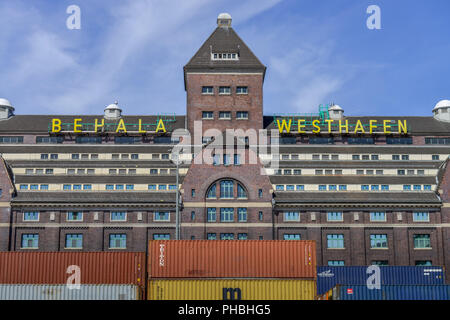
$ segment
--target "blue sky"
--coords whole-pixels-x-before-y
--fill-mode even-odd
[[[234,29],[268,68],[264,86],[264,113],[268,115],[277,112],[315,112],[319,104],[334,102],[342,106],[346,115],[397,115],[428,116],[436,103],[442,99],[450,99],[450,25],[448,21],[450,0],[183,0],[114,0],[32,0],[0,0],[0,97],[9,99],[16,109],[16,114],[102,114],[105,106],[117,100],[127,115],[166,113],[185,114],[186,97],[184,89],[182,68],[215,28],[217,15],[221,12],[228,12],[232,15]],[[81,8],[81,30],[66,29],[66,8],[73,3]],[[381,8],[381,30],[370,30],[366,27],[367,7],[373,4]]]

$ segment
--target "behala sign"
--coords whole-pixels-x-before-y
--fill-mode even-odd
[[[49,131],[53,133],[57,133],[62,131],[62,120],[54,117],[51,121],[50,129]],[[79,133],[87,132],[83,128],[82,118],[73,119],[73,123],[69,124],[74,128],[70,132]],[[125,124],[124,120],[121,118],[115,127],[112,132],[118,133],[120,132],[127,133],[127,124]],[[105,129],[105,123],[104,119],[98,120],[100,119],[94,119],[93,128],[94,128],[93,132],[98,132]],[[158,124],[157,122],[155,133],[161,132],[165,133],[166,130],[163,119],[159,119]],[[142,119],[138,119],[138,123],[131,126],[137,127],[137,133],[145,133],[149,131],[143,129],[144,127]],[[108,129],[112,124],[107,124]]]

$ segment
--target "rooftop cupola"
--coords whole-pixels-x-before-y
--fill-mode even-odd
[[[331,120],[340,120],[343,118],[344,110],[339,105],[331,104],[331,105],[328,110],[329,112],[329,116]]]
[[[450,122],[450,100],[440,100],[436,105],[433,110],[433,116],[436,120],[446,122]]]
[[[14,108],[11,104],[7,99],[0,98],[0,120],[5,120],[10,118],[10,117],[14,116]]]
[[[218,15],[217,22],[218,27],[231,27],[232,18],[230,14],[226,13],[221,13]]]
[[[113,104],[108,105],[104,110],[104,118],[106,119],[110,119],[112,120],[121,118],[121,114],[122,110],[118,105],[118,101],[114,101],[116,102]]]

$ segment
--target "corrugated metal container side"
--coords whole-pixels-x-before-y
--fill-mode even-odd
[[[133,284],[145,286],[145,268],[146,256],[144,252],[0,252],[0,283],[5,284],[66,284],[68,279],[73,272],[67,273],[68,267],[74,265],[80,267],[81,275],[81,284]]]
[[[381,289],[370,289],[365,285],[342,285],[337,287],[336,296],[334,294],[332,299],[341,300],[450,300],[450,285],[387,285],[381,286]]]
[[[150,278],[274,278],[301,278],[316,279],[316,248],[315,241],[256,240],[151,240],[149,244],[148,271]]]
[[[282,279],[243,279],[239,280],[231,279],[200,279],[190,280],[186,279],[180,280],[154,280],[150,279],[148,285],[148,300],[314,300],[316,291],[315,280]]]
[[[381,285],[403,285],[411,284],[430,285],[445,284],[445,270],[441,267],[419,266],[380,266]],[[318,295],[322,295],[337,285],[365,285],[368,279],[374,272],[367,273],[368,266],[343,266],[339,267],[335,266],[317,266],[317,289]]]
[[[30,284],[2,284],[0,287],[0,300],[140,300],[142,296],[140,287],[135,285],[80,285],[80,289],[69,289],[67,285],[54,285],[46,284],[42,285]]]

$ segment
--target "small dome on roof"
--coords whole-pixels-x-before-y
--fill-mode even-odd
[[[226,13],[221,13],[218,15],[217,22],[218,26],[221,27],[230,27],[231,25],[232,18],[230,14]]]
[[[116,102],[113,104],[108,105],[105,109],[106,110],[121,110],[119,106],[118,105],[118,101],[114,101]]]
[[[443,100],[439,101],[436,105],[433,110],[434,111],[441,108],[450,108],[450,100]]]
[[[10,102],[11,101],[6,100],[8,99],[0,98],[0,106],[5,107],[13,108],[13,107]]]
[[[331,111],[345,111],[338,105],[334,105],[330,106],[328,110]]]

